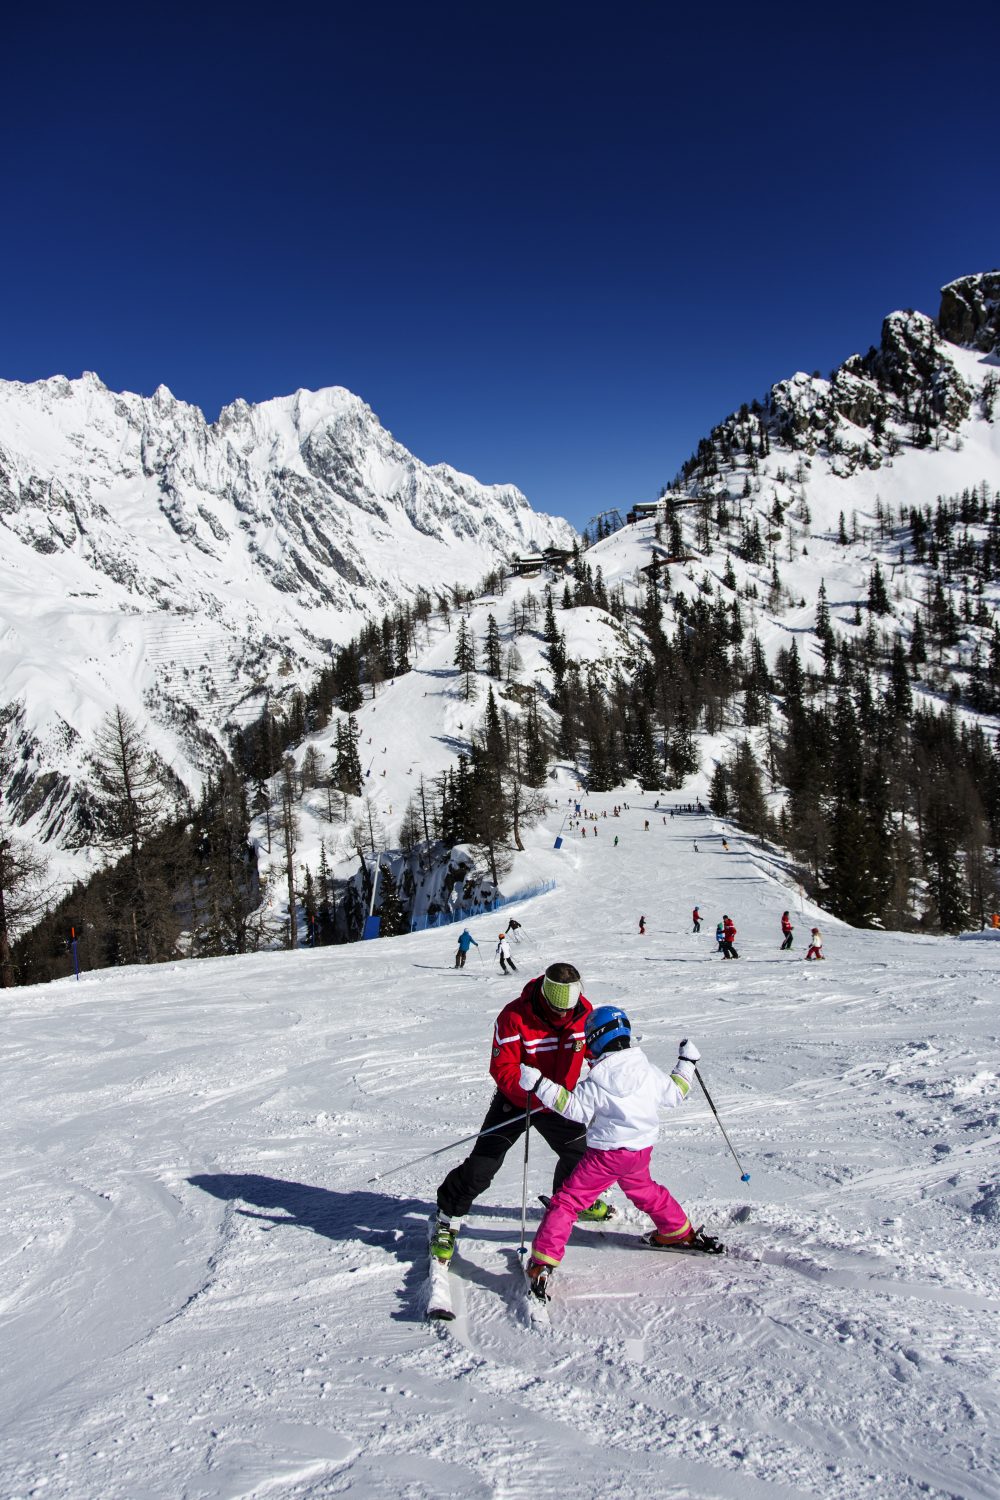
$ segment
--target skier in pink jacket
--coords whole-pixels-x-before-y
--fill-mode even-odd
[[[586,1126],[587,1153],[552,1198],[535,1238],[526,1269],[531,1293],[543,1300],[548,1297],[547,1285],[554,1268],[560,1264],[575,1219],[616,1181],[631,1201],[653,1219],[655,1229],[643,1238],[650,1249],[722,1252],[720,1241],[693,1228],[683,1208],[650,1176],[650,1157],[659,1133],[659,1109],[678,1106],[688,1094],[700,1054],[690,1041],[681,1041],[677,1064],[669,1077],[656,1068],[639,1048],[631,1046],[631,1025],[622,1009],[603,1005],[586,1017],[585,1040],[591,1072],[572,1092],[543,1077],[538,1069],[521,1063],[520,1086],[551,1110]]]

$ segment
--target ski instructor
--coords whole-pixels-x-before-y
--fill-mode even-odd
[[[437,1191],[437,1212],[431,1223],[431,1255],[444,1263],[451,1259],[462,1220],[474,1202],[491,1184],[511,1146],[523,1135],[528,1097],[519,1082],[522,1063],[538,1068],[542,1076],[571,1091],[578,1082],[584,1059],[584,1022],[593,1007],[583,995],[580,972],[572,964],[556,963],[526,985],[519,998],[504,1008],[495,1022],[490,1071],[497,1088],[481,1127],[484,1132],[509,1120],[509,1128],[479,1135],[469,1157],[450,1172]],[[579,1125],[544,1107],[531,1118],[534,1128],[556,1154],[553,1189],[557,1191],[583,1157],[587,1146]],[[579,1217],[598,1221],[610,1216],[609,1206],[600,1199]]]

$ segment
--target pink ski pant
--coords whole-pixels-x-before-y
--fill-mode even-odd
[[[686,1237],[691,1226],[685,1212],[666,1189],[652,1180],[650,1170],[652,1146],[637,1150],[622,1148],[607,1150],[588,1149],[581,1161],[553,1197],[535,1236],[532,1249],[535,1257],[555,1265],[561,1262],[568,1238],[578,1214],[590,1206],[613,1184],[618,1183],[632,1203],[650,1216],[660,1234],[680,1240]]]

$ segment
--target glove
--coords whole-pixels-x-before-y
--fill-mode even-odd
[[[685,1039],[680,1042],[678,1056],[679,1060],[695,1063],[700,1059],[700,1053],[694,1044]]]
[[[540,1069],[521,1063],[519,1080],[521,1088],[527,1093],[533,1092],[542,1075]]]

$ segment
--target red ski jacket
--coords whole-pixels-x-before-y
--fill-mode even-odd
[[[732,943],[736,936],[737,930],[730,918],[724,924],[724,940],[729,943]]]
[[[526,984],[519,998],[505,1007],[495,1022],[490,1072],[501,1093],[523,1111],[528,1099],[519,1082],[521,1062],[537,1067],[544,1076],[572,1091],[579,1079],[584,1059],[584,1020],[594,1007],[583,995],[572,1011],[560,1013],[551,1009],[541,995],[542,975]]]
[[[786,935],[794,929],[790,920],[787,916],[783,916],[780,924],[782,933]]]

